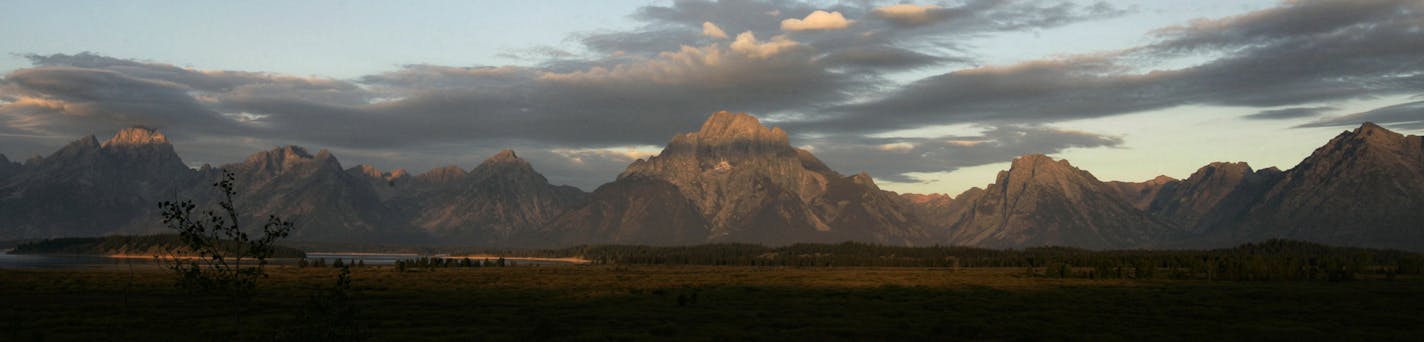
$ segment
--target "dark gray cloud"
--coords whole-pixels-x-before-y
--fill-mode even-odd
[[[1386,95],[1416,93],[1424,88],[1424,37],[1418,25],[1424,21],[1424,3],[1401,1],[1332,1],[1288,3],[1276,8],[1219,20],[1205,21],[1159,31],[1160,41],[1143,47],[1117,52],[954,71],[916,81],[871,101],[844,105],[831,111],[839,117],[792,125],[806,129],[851,132],[877,132],[939,124],[975,122],[1042,122],[1106,116],[1186,105],[1222,105],[1268,107],[1306,104]],[[1188,53],[1218,53],[1222,56],[1185,68],[1138,72],[1127,61],[1151,60],[1165,56],[1181,56]],[[1325,23],[1319,27],[1311,26],[1316,20]],[[1340,18],[1321,19],[1334,13]]]
[[[938,30],[954,34],[974,33],[994,31],[1010,31],[1061,26],[1072,23],[1121,15],[1128,11],[1100,1],[1085,6],[1071,2],[983,0],[970,0],[951,5],[905,5],[880,7],[869,13],[901,29]]]
[[[0,117],[7,117],[11,127],[21,127],[32,134],[47,135],[62,133],[90,132],[115,125],[143,125],[160,127],[170,125],[208,127],[221,120],[220,115],[187,94],[187,88],[183,85],[162,80],[134,78],[115,71],[57,66],[45,66],[15,71],[0,81],[0,98],[11,102],[0,107]]]
[[[953,57],[941,57],[890,46],[866,46],[849,48],[827,54],[817,61],[829,67],[861,68],[884,71],[891,70],[906,70],[926,67],[952,61],[957,63],[968,64],[974,61],[965,58]]]
[[[1402,128],[1409,130],[1417,130],[1424,121],[1424,101],[1416,101],[1378,108],[1363,112],[1340,116],[1325,118],[1297,126],[1301,128],[1312,127],[1349,127],[1358,126],[1365,122],[1373,122],[1377,124]]]
[[[660,26],[656,28],[646,28],[640,31],[624,32],[603,32],[584,34],[579,40],[586,48],[601,54],[630,54],[644,56],[652,56],[662,52],[676,50],[682,45],[686,45],[710,42],[710,38],[705,37],[700,33],[700,29],[677,27]]]
[[[1295,107],[1260,111],[1255,113],[1244,116],[1244,118],[1256,120],[1269,120],[1292,119],[1320,116],[1325,111],[1335,110],[1335,107],[1325,106],[1318,107]]]
[[[1122,138],[1089,133],[1034,126],[1009,125],[1005,126],[987,127],[982,135],[964,136],[944,136],[932,138],[887,138],[879,139],[857,138],[829,139],[812,143],[815,154],[834,168],[850,172],[866,171],[880,179],[896,182],[908,183],[921,182],[906,173],[951,171],[964,167],[1003,162],[1020,155],[1033,153],[1052,154],[1071,148],[1116,147],[1122,144]]]
[[[1280,6],[1228,18],[1198,20],[1186,25],[1171,26],[1157,30],[1157,34],[1166,40],[1152,46],[1156,52],[1180,53],[1221,50],[1255,46],[1278,45],[1283,40],[1303,39],[1336,34],[1356,28],[1368,28],[1378,23],[1392,22],[1398,24],[1401,19],[1417,18],[1418,2],[1403,0],[1371,0],[1355,1],[1331,0],[1327,1],[1303,1],[1286,3]]]
[[[803,52],[789,51],[764,59],[747,57],[723,47],[692,47],[642,62],[568,73],[558,73],[522,68],[445,69],[432,72],[428,66],[414,67],[363,79],[365,85],[410,94],[407,98],[361,108],[381,118],[392,118],[381,127],[425,126],[430,122],[446,122],[446,127],[436,128],[431,137],[443,136],[524,139],[565,146],[617,146],[631,144],[662,144],[676,132],[695,129],[708,113],[723,109],[762,113],[813,107],[845,97],[847,92],[866,86],[866,82],[849,75],[832,72],[809,60]]]

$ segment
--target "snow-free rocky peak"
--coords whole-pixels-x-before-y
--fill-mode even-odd
[[[740,142],[757,142],[786,144],[788,140],[787,134],[779,128],[768,128],[764,126],[754,117],[745,113],[733,113],[725,111],[719,111],[708,118],[698,132],[685,135],[705,145],[710,145]]]
[[[612,243],[681,244],[713,242],[746,242],[769,243],[863,241],[892,244],[903,244],[924,241],[927,235],[918,221],[912,219],[893,194],[879,190],[868,174],[844,177],[832,170],[808,152],[792,147],[784,130],[764,126],[752,115],[722,111],[712,114],[696,132],[676,135],[659,154],[646,160],[635,161],[613,183],[600,187],[592,196],[591,202],[556,221],[549,230],[569,232],[570,241]]]
[[[528,161],[521,158],[512,150],[508,149],[504,149],[484,161],[471,172],[483,169],[497,168],[502,169],[510,168],[525,169],[532,172],[532,167]]]
[[[124,129],[115,134],[112,138],[103,144],[105,148],[121,146],[165,145],[170,144],[165,135],[151,128],[139,126],[136,126]]]
[[[519,162],[523,162],[523,160],[517,156],[514,150],[508,149],[504,149],[492,156],[487,159],[484,163],[500,163]]]

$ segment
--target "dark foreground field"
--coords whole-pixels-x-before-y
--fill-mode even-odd
[[[841,339],[905,340],[959,337],[1000,340],[1039,339],[1143,340],[1213,339],[1412,340],[1424,334],[1424,279],[1414,276],[1393,279],[1373,278],[1342,282],[1210,282],[1198,280],[1124,280],[1056,279],[1024,276],[1022,269],[832,268],[677,266],[545,266],[498,268],[451,268],[420,272],[397,272],[391,268],[352,268],[353,305],[359,310],[355,322],[365,336],[375,340],[579,339],[804,340]],[[0,340],[232,340],[235,321],[221,298],[196,298],[174,289],[171,276],[160,268],[130,270],[0,270]],[[261,284],[257,308],[243,323],[251,328],[242,338],[261,341],[302,323],[297,317],[313,292],[333,285],[337,270],[278,268]]]

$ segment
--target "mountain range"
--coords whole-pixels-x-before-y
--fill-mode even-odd
[[[1051,245],[1097,249],[1218,247],[1277,237],[1341,245],[1424,250],[1424,141],[1368,123],[1338,135],[1290,170],[1253,169],[1245,163],[1210,163],[1181,181],[1163,176],[1142,182],[1105,182],[1065,161],[1037,154],[1018,157],[988,185],[951,196],[936,194],[900,194],[880,189],[869,174],[839,174],[808,151],[790,145],[787,133],[743,113],[717,112],[698,131],[675,136],[658,155],[633,162],[616,179],[588,193],[574,187],[553,185],[512,150],[501,151],[470,170],[448,165],[415,176],[402,169],[383,171],[366,164],[345,168],[330,151],[311,152],[299,146],[284,146],[253,154],[241,162],[193,169],[184,164],[164,134],[143,126],[124,129],[102,144],[91,134],[49,155],[17,163],[0,154],[0,240],[163,232],[155,203],[188,198],[209,207],[217,200],[211,184],[225,169],[237,175],[237,204],[251,223],[276,214],[297,223],[294,240],[348,243],[427,243],[520,247],[550,247],[583,244],[631,244],[676,245],[731,242],[770,244],[855,241],[892,245],[961,245],[1007,249]]]

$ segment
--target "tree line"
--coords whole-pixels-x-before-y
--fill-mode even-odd
[[[448,268],[453,267],[468,268],[491,267],[502,267],[515,266],[513,262],[507,261],[503,256],[496,259],[472,259],[467,257],[461,258],[419,257],[414,259],[397,260],[395,264],[397,271],[404,272],[418,270],[429,270],[437,268]]]
[[[1107,278],[1241,280],[1350,280],[1364,274],[1376,274],[1391,277],[1399,275],[1419,275],[1424,269],[1424,255],[1403,251],[1329,246],[1309,242],[1275,239],[1231,248],[1204,250],[1129,250],[1097,251],[1063,247],[1038,247],[1019,250],[1002,250],[955,246],[904,247],[852,242],[836,244],[797,244],[775,247],[747,244],[715,244],[688,246],[655,246],[591,245],[523,253],[530,256],[561,257],[581,257],[597,264],[643,265],[711,265],[809,267],[1008,267],[1025,268],[1027,274],[1050,277],[1103,279]]]
[[[10,253],[14,254],[86,255],[145,255],[166,256],[170,254],[178,256],[187,256],[193,254],[191,248],[176,234],[159,234],[155,235],[117,235],[98,237],[74,237],[45,239],[23,243],[15,247]],[[271,258],[304,258],[306,253],[298,249],[274,245]],[[215,241],[216,247],[229,254],[233,254],[242,245],[232,240]]]

